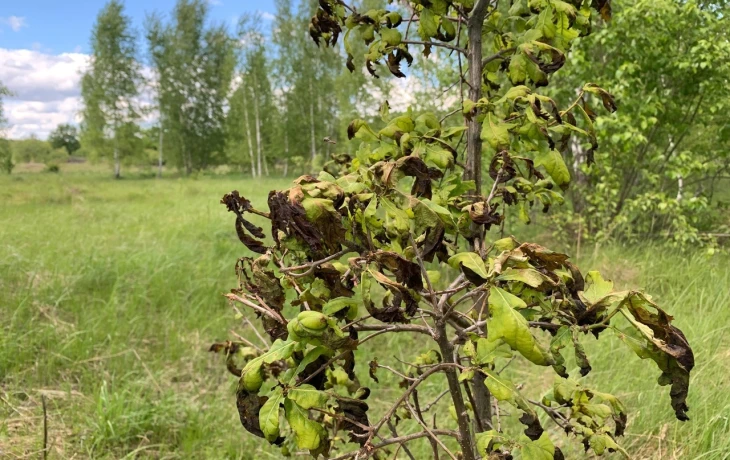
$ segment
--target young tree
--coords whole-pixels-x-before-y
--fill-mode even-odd
[[[78,134],[77,129],[75,126],[68,124],[60,124],[56,129],[49,134],[48,141],[54,149],[64,148],[69,155],[73,155],[73,153],[80,149],[81,145],[78,139]]]
[[[436,458],[484,458],[563,459],[563,455],[540,422],[539,411],[597,455],[622,449],[617,442],[627,423],[627,410],[615,396],[595,390],[569,376],[563,349],[573,348],[581,376],[592,370],[581,339],[589,333],[601,340],[614,333],[642,358],[654,360],[661,372],[658,384],[671,386],[671,404],[678,419],[687,420],[687,398],[694,357],[684,334],[671,323],[672,318],[641,291],[618,291],[596,271],[583,274],[566,256],[533,243],[492,236],[489,231],[501,224],[507,206],[525,213],[537,202],[546,210],[562,200],[571,178],[562,156],[571,142],[584,139],[597,148],[590,107],[598,100],[610,111],[616,110],[613,96],[592,83],[583,85],[571,103],[562,109],[540,90],[563,65],[572,40],[589,33],[598,13],[606,20],[611,16],[609,1],[514,1],[409,2],[410,17],[384,9],[362,11],[340,1],[323,0],[311,22],[309,34],[320,46],[335,46],[341,36],[350,55],[350,39],[368,43],[365,65],[368,73],[380,77],[386,72],[402,78],[415,49],[447,48],[455,53],[463,76],[462,124],[448,128],[432,113],[391,116],[386,103],[381,106],[382,128],[358,118],[349,125],[348,136],[359,144],[355,158],[316,176],[302,176],[287,190],[269,192],[268,212],[257,209],[235,190],[221,200],[236,215],[235,228],[242,243],[259,258],[243,257],[235,264],[241,285],[226,296],[258,316],[273,344],[262,351],[242,341],[213,344],[212,351],[226,351],[228,369],[240,378],[236,402],[244,428],[289,452],[299,449],[340,459],[366,458],[390,446],[409,454],[408,443],[427,439]],[[413,334],[414,353],[402,372],[373,358],[368,365],[370,378],[377,382],[379,373],[390,372],[403,381],[391,404],[375,418],[365,401],[371,393],[354,359],[366,356],[371,340],[385,334]],[[502,373],[515,359],[541,373],[551,367],[556,375],[552,391],[539,396],[540,388],[519,388]],[[422,383],[440,378],[445,380],[452,418],[427,418],[428,411],[440,406],[438,399],[426,405],[419,397]],[[263,244],[264,231],[246,219],[250,213],[270,219],[272,246]],[[342,453],[341,431],[360,448]],[[399,434],[405,422],[420,431]],[[482,179],[482,153],[485,157],[486,180]]]
[[[124,5],[118,0],[111,0],[100,12],[92,32],[91,45],[92,49],[89,69],[82,79],[82,91],[84,123],[82,127],[93,148],[103,155],[112,152],[115,178],[121,178],[121,165],[120,144],[128,141],[121,138],[125,124],[136,122],[140,118],[136,99],[142,79],[140,65],[137,59],[137,36],[132,26],[130,17],[124,14]]]

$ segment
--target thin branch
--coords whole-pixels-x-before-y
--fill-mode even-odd
[[[429,434],[429,438],[434,440],[453,460],[457,460],[457,457],[450,451],[439,437],[434,434],[432,430],[428,427],[426,423],[418,417],[413,408],[406,400],[404,403],[408,409],[413,415],[416,420],[424,429]],[[436,449],[434,450],[435,458],[438,458]]]
[[[280,316],[273,311],[265,308],[254,303],[242,297],[232,293],[224,294],[229,300],[238,302],[243,304],[259,312],[260,313],[270,317],[280,323],[286,326],[287,322]]]
[[[356,457],[363,459],[368,457],[375,451],[392,444],[401,444],[425,437],[431,436],[431,433],[436,435],[458,437],[457,433],[451,430],[434,430],[432,429],[430,433],[425,431],[388,439],[379,444],[370,446],[368,451],[359,450],[343,454],[329,460],[344,460]]]
[[[279,269],[284,273],[297,278],[307,276],[311,274],[319,266],[332,260],[337,259],[341,257],[345,254],[352,251],[348,248],[347,248],[325,258],[317,261],[311,262],[297,266],[283,268]],[[306,272],[298,273],[290,273],[296,270],[299,270],[307,268]]]
[[[510,48],[502,50],[492,55],[487,57],[482,60],[482,69],[488,64],[493,61],[497,59],[499,59],[503,57],[503,55],[513,52],[517,49],[515,48]]]
[[[401,43],[409,45],[415,45],[432,46],[441,47],[455,51],[459,52],[466,55],[466,50],[462,48],[456,46],[441,42],[432,42],[413,40],[403,40]]]

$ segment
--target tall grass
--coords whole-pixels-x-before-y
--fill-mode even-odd
[[[113,181],[100,174],[61,174],[23,174],[0,178],[0,458],[29,456],[42,449],[43,415],[41,395],[48,401],[47,423],[52,456],[59,458],[279,458],[278,453],[241,429],[232,396],[233,379],[227,375],[219,359],[206,351],[211,342],[228,338],[230,329],[243,330],[221,295],[235,285],[233,262],[247,252],[235,237],[232,218],[218,202],[222,194],[235,188],[263,208],[268,190],[286,185],[287,181],[212,177]],[[726,458],[730,449],[730,338],[729,334],[730,262],[726,256],[681,255],[659,247],[637,248],[607,247],[579,261],[583,268],[601,268],[622,287],[645,287],[673,315],[695,348],[697,363],[689,399],[691,421],[683,424],[673,420],[667,388],[655,385],[659,372],[652,363],[639,361],[616,339],[600,346],[586,339],[594,370],[586,379],[590,384],[621,395],[632,414],[624,443],[639,458]],[[409,335],[373,339],[379,360],[398,366],[392,356],[411,361],[417,345]],[[384,410],[386,401],[392,399],[386,387],[396,379],[382,372],[380,385],[368,381],[364,370],[362,380],[374,389],[371,405],[374,413]],[[436,378],[423,385],[424,400],[439,393],[445,384]],[[532,381],[516,361],[509,370],[517,381]],[[571,458],[583,458],[581,451],[566,450]],[[445,401],[440,414],[448,413]]]

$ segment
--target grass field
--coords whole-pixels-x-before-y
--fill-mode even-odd
[[[245,332],[221,295],[235,285],[233,263],[246,252],[235,236],[232,218],[218,202],[222,194],[235,188],[262,207],[269,189],[285,186],[286,180],[253,180],[225,176],[190,179],[126,179],[114,182],[109,175],[92,172],[28,173],[0,177],[0,458],[38,458],[43,446],[44,399],[50,458],[280,458],[277,453],[241,429],[233,398],[234,378],[226,373],[220,358],[206,352],[211,342],[229,338],[229,329]],[[586,343],[594,371],[585,379],[591,384],[621,396],[631,413],[623,445],[637,458],[668,459],[730,459],[730,259],[725,255],[683,254],[658,246],[638,248],[584,248],[579,264],[585,269],[601,269],[621,287],[644,287],[674,316],[694,347],[697,361],[689,397],[691,422],[675,422],[669,403],[668,388],[655,385],[659,372],[652,363],[638,360],[616,340]],[[410,360],[414,339],[403,334],[377,342],[379,361],[397,365],[392,356]],[[389,383],[384,373],[380,385],[369,382],[366,371],[361,377],[375,390],[370,402],[374,413],[384,408],[377,398],[392,399],[382,389]],[[529,376],[517,363],[508,370],[515,381],[547,386],[542,376]],[[436,379],[423,385],[423,395],[437,394],[445,383]],[[566,448],[566,458],[586,458],[582,450]]]

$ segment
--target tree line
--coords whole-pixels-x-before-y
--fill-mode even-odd
[[[122,161],[140,151],[143,127],[150,117],[155,117],[157,162],[160,175],[165,164],[188,174],[220,165],[231,165],[256,177],[271,174],[276,167],[279,174],[287,174],[289,168],[321,163],[330,151],[332,143],[322,141],[325,137],[335,142],[344,132],[346,122],[344,118],[373,85],[363,87],[358,76],[342,73],[342,56],[331,50],[320,54],[302,27],[315,11],[316,2],[306,1],[296,4],[291,0],[276,0],[277,16],[267,31],[260,15],[243,15],[232,29],[210,19],[208,2],[201,0],[179,0],[168,16],[156,13],[147,15],[143,27],[144,49],[140,49],[140,37],[120,0],[111,0],[100,12],[92,32],[90,68],[82,79],[83,121],[81,128],[82,142],[113,163],[115,176],[120,177]],[[340,89],[355,88],[354,95],[339,97]]]

